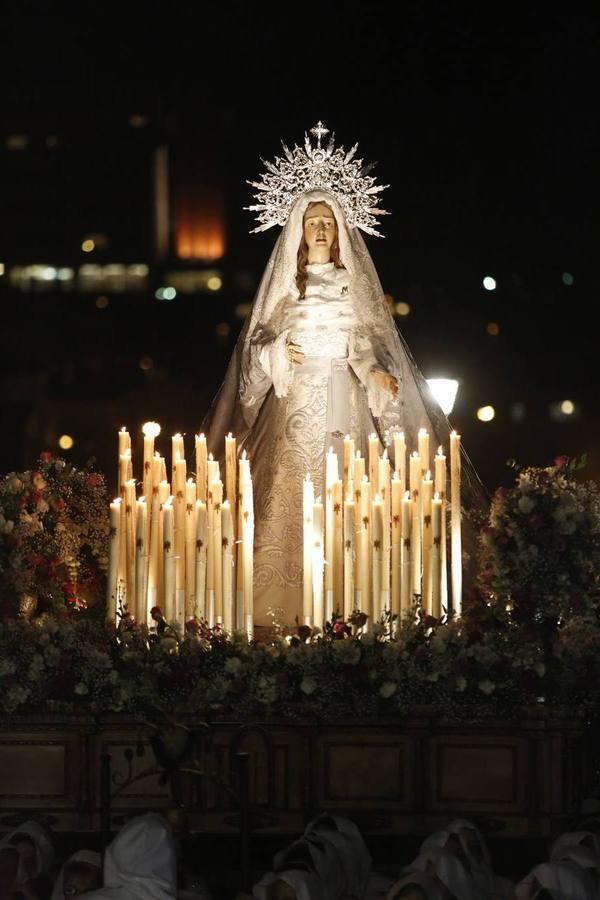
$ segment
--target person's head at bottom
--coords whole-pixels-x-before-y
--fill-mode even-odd
[[[63,892],[65,900],[72,900],[101,887],[102,883],[101,869],[86,862],[74,861],[65,866],[63,878]]]

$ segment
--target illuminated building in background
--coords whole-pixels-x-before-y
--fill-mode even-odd
[[[192,143],[172,154],[170,167],[171,189],[171,208],[173,212],[173,256],[180,260],[204,263],[212,263],[223,258],[226,252],[225,231],[225,210],[223,193],[218,167],[198,141],[197,149]]]

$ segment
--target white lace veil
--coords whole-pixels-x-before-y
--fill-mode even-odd
[[[296,201],[271,253],[249,314],[238,340],[222,385],[203,423],[203,430],[208,434],[208,446],[216,458],[223,458],[224,437],[230,430],[237,436],[239,449],[244,446],[263,403],[272,386],[271,379],[266,374],[257,382],[251,362],[253,341],[265,336],[277,337],[285,300],[299,296],[296,282],[298,249],[303,235],[303,214],[310,203],[321,201],[329,205],[336,217],[341,262],[349,272],[351,297],[359,331],[369,338],[375,357],[382,368],[396,377],[399,387],[397,399],[387,394],[384,401],[371,406],[379,436],[393,459],[393,431],[404,430],[408,450],[417,449],[417,437],[420,427],[428,430],[434,451],[441,444],[449,453],[449,436],[452,428],[421,373],[395,323],[372,260],[359,229],[348,227],[343,211],[333,194],[322,190],[311,190],[301,195]],[[462,452],[461,502],[465,513],[484,513],[487,507],[487,493],[463,447]],[[467,553],[473,559],[475,530],[465,523],[463,544]]]

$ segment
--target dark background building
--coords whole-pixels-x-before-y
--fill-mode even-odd
[[[593,88],[598,68],[598,23],[591,18],[523,8],[517,18],[457,19],[448,11],[403,6],[401,25],[392,25],[389,7],[352,2],[299,10],[284,22],[282,7],[235,3],[216,9],[150,4],[127,26],[106,10],[61,19],[58,5],[22,5],[6,14],[7,64],[2,117],[0,235],[1,368],[0,471],[32,465],[40,450],[49,449],[81,463],[92,456],[116,479],[116,430],[126,424],[134,435],[148,418],[160,421],[164,434],[197,431],[219,384],[277,232],[251,235],[251,180],[285,143],[301,142],[306,129],[322,118],[347,150],[358,140],[360,157],[378,161],[377,178],[391,187],[385,192],[384,240],[368,238],[369,248],[406,340],[426,377],[451,376],[461,381],[452,420],[489,488],[512,479],[505,460],[546,465],[559,453],[590,453],[589,477],[600,475],[592,313],[600,282],[596,266],[599,130]],[[494,406],[493,421],[478,421],[477,409]],[[58,448],[61,435],[72,437],[72,447]],[[495,279],[495,290],[484,287],[485,277]]]

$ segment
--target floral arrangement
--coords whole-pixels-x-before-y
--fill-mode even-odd
[[[269,642],[249,642],[243,633],[228,635],[193,618],[182,631],[154,607],[151,627],[137,624],[125,613],[113,624],[86,608],[85,594],[97,590],[105,561],[108,526],[103,478],[90,470],[78,471],[51,457],[42,457],[36,471],[6,477],[0,485],[0,583],[14,590],[36,590],[45,612],[34,619],[6,617],[0,623],[0,714],[5,717],[34,710],[70,711],[96,714],[121,712],[153,722],[169,716],[245,721],[266,716],[328,719],[400,717],[423,704],[452,720],[472,721],[493,715],[522,716],[523,707],[562,708],[587,717],[599,714],[600,636],[598,577],[600,570],[600,499],[596,485],[574,480],[581,461],[559,458],[548,468],[518,468],[515,487],[497,491],[480,538],[480,571],[476,587],[465,599],[461,618],[425,616],[418,603],[401,621],[389,614],[373,624],[359,611],[347,620],[335,615],[322,634],[302,624],[288,634],[280,630]]]
[[[428,705],[448,719],[471,721],[493,715],[521,715],[524,705],[566,706],[584,715],[594,714],[599,700],[594,687],[600,674],[600,628],[593,618],[574,618],[561,630],[551,649],[525,635],[522,628],[495,615],[494,608],[475,595],[460,620],[435,620],[416,609],[401,623],[390,621],[373,625],[368,633],[363,633],[364,614],[357,614],[348,622],[336,619],[323,634],[315,635],[303,625],[292,635],[275,637],[271,643],[249,642],[243,633],[228,636],[195,620],[188,621],[184,635],[153,610],[154,624],[150,629],[124,617],[117,626],[69,614],[8,621],[0,625],[0,713],[5,716],[34,709],[98,714],[124,712],[153,722],[165,715],[206,719],[226,717],[242,721],[259,717],[314,717],[325,720],[404,716],[415,706]]]
[[[82,470],[45,452],[31,471],[7,474],[0,482],[0,597],[2,618],[17,613],[52,610],[57,611],[65,606],[80,609],[92,603],[102,594],[104,573],[107,565],[109,522],[105,478],[90,465]]]
[[[585,456],[580,460],[556,457],[554,465],[543,468],[523,467],[510,463],[517,473],[516,484],[511,489],[499,488],[493,497],[488,524],[482,529],[479,585],[489,598],[515,622],[522,625],[552,630],[560,623],[585,613],[600,586],[600,494],[594,482],[581,483],[575,480],[575,472],[585,465]]]

